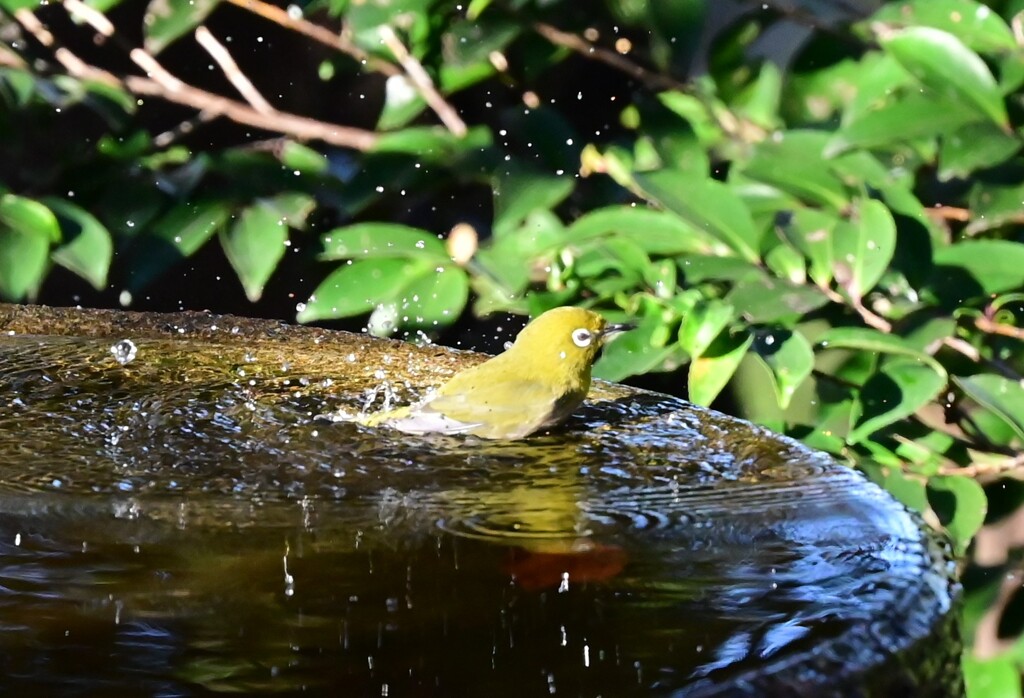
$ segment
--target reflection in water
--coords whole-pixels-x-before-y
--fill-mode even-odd
[[[936,614],[949,610],[950,586],[916,524],[888,497],[856,475],[794,445],[674,400],[643,394],[592,405],[557,432],[514,444],[441,436],[420,439],[317,418],[335,409],[358,410],[373,387],[309,365],[299,350],[283,359],[279,349],[137,340],[137,358],[123,366],[106,341],[0,337],[0,620],[0,694],[27,689],[95,695],[194,695],[211,691],[365,695],[617,695],[653,690],[691,695],[758,691],[758,675],[766,672],[780,681],[840,680],[836,669],[862,667],[926,634]]]

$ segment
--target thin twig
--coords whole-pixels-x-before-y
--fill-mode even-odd
[[[348,55],[374,72],[379,72],[389,76],[400,75],[402,71],[392,63],[372,56],[355,45],[342,34],[338,34],[298,16],[294,16],[287,11],[259,0],[227,0],[235,5],[285,28],[304,35],[332,48]]]
[[[183,121],[175,127],[161,133],[153,138],[153,143],[156,148],[161,149],[167,148],[173,143],[183,137],[190,134],[195,130],[197,126],[203,125],[217,118],[217,115],[204,110],[199,112],[194,116]]]
[[[15,19],[43,45],[54,51],[54,56],[71,75],[83,79],[96,80],[112,86],[124,88],[136,95],[151,96],[187,106],[210,115],[224,116],[236,122],[306,140],[316,139],[328,143],[357,150],[367,150],[373,147],[378,136],[370,131],[328,123],[284,112],[276,112],[272,115],[262,114],[246,104],[186,85],[158,67],[159,77],[126,76],[122,79],[108,72],[85,63],[67,48],[59,46],[52,35],[28,9],[15,11]]]
[[[407,50],[390,26],[384,25],[379,28],[379,33],[383,42],[400,63],[412,84],[450,132],[459,137],[465,136],[467,130],[466,125],[451,105],[447,103],[437,90],[432,80],[418,60]]]
[[[195,39],[210,55],[218,65],[223,73],[243,98],[258,112],[269,115],[277,112],[259,92],[250,80],[240,69],[224,45],[216,39],[206,27],[201,25],[195,29]]]
[[[987,333],[1014,338],[1020,340],[1024,340],[1024,328],[1021,328],[997,322],[985,317],[977,317],[974,321],[975,327],[981,331]]]
[[[1024,468],[1024,453],[1020,453],[1013,457],[990,463],[974,463],[968,466],[943,466],[937,471],[939,475],[958,475],[973,478],[999,476],[1018,469]]]

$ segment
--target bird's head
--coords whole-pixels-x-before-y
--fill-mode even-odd
[[[573,307],[560,307],[545,312],[532,321],[520,332],[512,349],[526,356],[529,360],[539,362],[546,370],[569,376],[589,376],[589,370],[605,340],[617,333],[632,329],[631,325],[610,324],[601,315],[585,309]]]

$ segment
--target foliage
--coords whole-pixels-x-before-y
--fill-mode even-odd
[[[948,534],[961,555],[987,520],[992,524],[1021,504],[994,506],[996,493],[1024,464],[1024,394],[1021,383],[1024,324],[1024,158],[1020,156],[1024,100],[1024,44],[1011,27],[1024,3],[935,0],[888,2],[870,17],[820,16],[757,2],[727,20],[706,23],[709,3],[610,3],[579,14],[567,1],[473,0],[463,9],[430,0],[372,1],[323,0],[305,8],[306,16],[260,14],[308,37],[324,26],[345,26],[315,70],[323,90],[356,89],[366,75],[380,84],[373,131],[341,131],[320,115],[305,122],[252,98],[220,112],[202,94],[177,91],[160,71],[116,76],[63,60],[30,21],[69,11],[95,26],[74,2],[29,12],[35,3],[0,0],[9,18],[0,30],[21,36],[0,52],[0,158],[15,165],[0,187],[0,296],[16,300],[37,298],[55,263],[100,289],[125,289],[125,299],[158,283],[175,264],[218,242],[250,300],[258,300],[290,248],[317,250],[302,269],[317,285],[297,314],[302,322],[365,316],[374,333],[437,331],[470,311],[532,313],[568,303],[598,308],[614,319],[635,318],[640,328],[610,346],[597,369],[607,379],[685,370],[689,399],[706,405],[726,395],[741,414],[850,460]],[[198,24],[243,13],[236,6],[154,0],[142,25],[144,54],[159,59],[186,44]],[[966,664],[969,685],[978,695],[1017,694],[1024,642],[1016,639],[999,657],[975,656]],[[1006,572],[1021,570],[1010,550],[1001,563],[968,573],[968,633],[975,632],[992,602]],[[187,136],[210,109],[277,140],[202,148]],[[191,107],[181,127],[160,133],[137,103],[142,95]],[[784,26],[804,37],[793,51],[764,50],[772,31]],[[46,141],[65,127],[79,136],[45,159]],[[95,138],[67,125],[87,112]]]

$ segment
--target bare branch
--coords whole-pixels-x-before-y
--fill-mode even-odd
[[[263,114],[273,114],[276,110],[263,97],[248,78],[240,69],[224,45],[216,39],[210,31],[204,26],[198,26],[195,31],[195,39],[211,56],[234,87],[255,110]]]
[[[465,135],[467,131],[466,125],[451,105],[447,103],[437,90],[432,80],[418,60],[409,53],[390,26],[384,25],[378,29],[383,42],[399,61],[415,88],[448,129],[455,135],[460,137]]]

